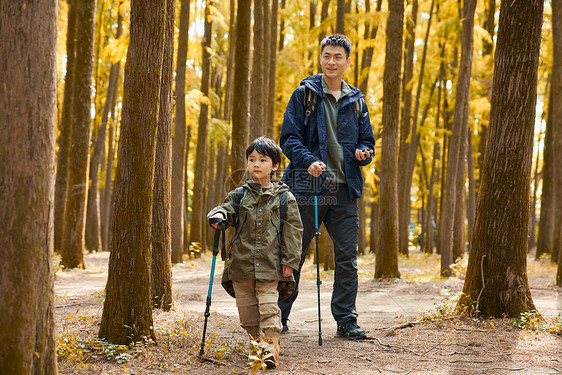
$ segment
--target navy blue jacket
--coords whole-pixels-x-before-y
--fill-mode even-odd
[[[284,153],[290,161],[282,179],[296,196],[322,195],[325,191],[324,184],[326,177],[326,172],[316,179],[308,173],[307,168],[316,161],[321,161],[327,164],[327,140],[325,114],[323,102],[322,74],[308,77],[301,81],[301,85],[293,93],[285,111],[280,138],[280,144]],[[359,167],[369,164],[373,159],[373,155],[366,160],[360,161],[355,158],[355,150],[374,150],[375,141],[364,96],[357,88],[351,87],[352,92],[340,99],[338,110],[337,131],[337,137],[344,150],[344,171],[348,187],[350,200],[362,197],[363,178]],[[308,127],[304,123],[306,109],[304,102],[305,87],[317,93],[317,100],[314,113],[309,118]],[[353,103],[360,100],[364,101],[359,107]],[[357,108],[361,108],[361,113],[356,113]]]

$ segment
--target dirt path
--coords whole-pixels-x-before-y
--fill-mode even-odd
[[[495,373],[500,374],[556,374],[562,372],[562,336],[539,331],[520,330],[507,320],[500,320],[479,322],[464,318],[443,318],[443,311],[454,304],[447,303],[447,296],[461,291],[463,281],[457,278],[441,279],[427,275],[420,267],[424,267],[423,255],[399,265],[404,279],[392,281],[376,281],[372,279],[373,260],[367,258],[360,261],[359,270],[361,275],[357,305],[360,325],[367,331],[370,340],[355,342],[335,338],[336,326],[330,312],[330,301],[333,278],[328,271],[322,274],[321,301],[323,346],[318,346],[318,321],[315,267],[306,264],[301,283],[301,293],[294,306],[290,319],[290,333],[282,336],[282,354],[276,374],[461,374]],[[210,261],[206,257],[174,266],[173,273],[175,307],[172,312],[154,311],[155,328],[162,336],[161,342],[167,340],[167,356],[159,357],[147,352],[122,366],[111,362],[95,362],[79,368],[61,360],[61,373],[123,374],[156,374],[179,373],[202,374],[247,373],[245,351],[249,343],[237,321],[235,302],[220,286],[222,263],[218,262],[213,290],[207,354],[223,363],[219,365],[194,359],[198,347],[189,341],[178,341],[179,348],[171,338],[174,328],[187,336],[192,335],[195,343],[199,340],[209,282]],[[96,332],[103,307],[103,291],[107,274],[107,253],[87,254],[88,270],[57,271],[55,286],[57,326],[58,332]],[[529,266],[539,268],[529,276],[533,298],[539,312],[548,319],[555,318],[562,312],[562,292],[551,285],[554,273],[544,271],[544,263]],[[389,335],[387,328],[400,323],[417,321],[422,311],[436,320],[396,330]],[[81,314],[88,318],[86,324],[70,317]]]

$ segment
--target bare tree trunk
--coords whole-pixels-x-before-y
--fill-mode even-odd
[[[476,216],[463,292],[459,301],[459,307],[467,307],[486,317],[502,317],[519,318],[522,313],[535,311],[535,307],[530,293],[527,276],[527,246],[529,203],[529,192],[532,158],[539,57],[543,16],[543,2],[502,2],[501,6],[495,62],[489,130],[489,140],[483,165],[480,188],[477,201]]]
[[[56,173],[54,221],[54,245],[55,251],[60,251],[62,246],[62,241],[64,222],[64,215],[68,185],[70,142],[72,129],[74,92],[74,75],[76,59],[77,12],[76,0],[68,0],[68,24],[67,29],[66,52],[67,59],[65,80],[64,95],[62,107],[62,114],[58,126],[60,135],[57,140],[58,147]]]
[[[553,148],[553,131],[552,112],[550,109],[548,113],[545,134],[543,162],[543,170],[542,168],[543,181],[541,199],[541,210],[539,220],[539,228],[536,252],[536,258],[539,259],[542,254],[552,254],[554,246],[553,242],[554,238],[554,230],[556,219],[556,172],[555,165],[556,161]],[[552,86],[549,97],[549,107],[553,107]]]
[[[275,127],[276,84],[277,47],[278,11],[278,0],[272,0],[272,8],[270,20],[270,29],[269,36],[270,40],[268,48],[269,48],[269,71],[268,86],[266,98],[267,98],[265,120],[267,126],[265,132],[266,135],[275,139],[276,134]]]
[[[236,21],[237,33],[237,38],[235,52],[235,66],[234,87],[233,96],[237,99],[233,102],[232,125],[231,172],[229,179],[229,189],[231,190],[240,185],[243,180],[245,168],[245,150],[248,144],[249,132],[249,78],[250,68],[249,64],[250,56],[251,24],[251,0],[238,0],[238,9]]]
[[[172,243],[172,263],[182,263],[182,258],[184,235],[184,212],[186,203],[184,199],[186,166],[184,164],[186,149],[186,104],[185,100],[186,72],[186,66],[188,47],[189,32],[190,0],[181,0],[179,27],[178,52],[176,69],[175,88],[176,112],[173,138],[172,175],[171,209],[172,221],[171,225]]]
[[[401,277],[398,268],[398,196],[397,177],[398,159],[397,155],[398,147],[398,127],[400,100],[400,73],[401,69],[404,5],[403,0],[389,0],[389,16],[387,24],[387,38],[384,75],[383,80],[383,95],[385,99],[383,104],[382,127],[381,163],[379,171],[380,175],[379,222],[380,228],[375,267],[375,278],[392,278]]]
[[[474,151],[472,143],[472,138],[473,134],[469,126],[467,139],[468,143],[467,161],[468,169],[467,167],[468,175],[468,190],[466,202],[466,214],[468,225],[467,238],[469,242],[472,234],[474,218],[476,195],[476,188],[474,168],[474,164],[473,153]]]
[[[406,15],[407,31],[405,39],[404,67],[402,83],[402,99],[403,103],[402,110],[401,123],[399,133],[398,178],[399,236],[399,252],[408,256],[410,211],[410,192],[413,170],[409,171],[409,154],[415,144],[417,147],[417,135],[412,132],[412,86],[411,81],[413,76],[414,56],[415,29],[417,17],[417,0],[408,0],[412,13]]]
[[[203,226],[203,222],[205,219],[205,187],[207,164],[207,140],[209,121],[209,105],[205,103],[201,103],[197,139],[197,147],[195,161],[196,166],[194,176],[191,224],[190,243],[204,243],[203,237],[204,233]],[[205,32],[202,44],[203,58],[202,67],[201,92],[207,97],[209,97],[210,87],[210,80],[211,58],[209,51],[211,46],[212,30],[211,10],[213,6],[213,1],[209,0],[206,5],[205,12]]]
[[[265,30],[263,8],[261,5],[254,2],[253,43],[253,47],[252,65],[250,85],[250,141],[262,135],[263,135],[264,105],[265,104],[264,97],[264,66],[265,52],[263,48],[264,42],[264,32]]]
[[[229,54],[227,60],[227,65],[225,89],[225,97],[224,104],[223,119],[230,123],[232,109],[232,95],[234,79],[234,63],[236,40],[237,29],[235,21],[236,17],[235,6],[236,0],[230,0],[229,36]]]
[[[149,338],[156,341],[153,325],[151,296],[150,263],[152,255],[151,242],[155,151],[159,112],[160,86],[162,71],[164,43],[163,37],[166,27],[166,7],[164,3],[154,3],[149,0],[137,0],[131,4],[130,38],[126,61],[121,131],[118,163],[116,172],[111,231],[109,268],[106,289],[106,296],[100,326],[99,337],[113,344],[127,344]]]
[[[0,359],[0,372],[5,374],[57,375],[54,309],[53,239],[54,230],[55,148],[57,88],[57,0],[40,0],[27,3],[27,8],[19,2],[2,2],[0,9],[0,101],[0,193],[0,258]]]
[[[552,132],[552,150],[559,150],[562,145],[562,7],[559,2],[552,3],[552,9],[553,52],[553,63],[551,83],[551,100],[550,105]],[[553,261],[558,263],[556,282],[556,286],[562,286],[562,236],[561,232],[562,226],[562,164],[558,158],[555,163],[555,170],[556,194],[555,200],[556,208],[556,219],[554,228],[553,247],[552,255]]]
[[[540,131],[539,136],[537,140],[537,151],[536,155],[533,182],[534,180],[530,212],[529,229],[528,250],[530,251],[536,247],[536,206],[538,185],[540,180],[539,169],[540,159],[540,147],[542,135],[542,131]]]
[[[96,4],[94,0],[78,0],[76,5],[78,17],[77,26],[80,31],[77,35],[75,75],[75,87],[74,110],[71,139],[71,146],[69,163],[68,186],[65,210],[61,253],[62,257],[61,263],[65,268],[85,267],[84,256],[84,244],[86,209],[91,135],[91,105],[94,51],[95,17]]]
[[[173,301],[172,294],[171,230],[171,185],[173,109],[172,94],[174,35],[175,7],[173,0],[167,0],[165,39],[163,53],[163,60],[160,93],[159,114],[155,156],[152,223],[151,293],[153,306],[167,311],[171,309]]]
[[[451,276],[451,265],[453,261],[453,240],[455,211],[459,205],[459,201],[457,193],[457,180],[461,169],[464,177],[464,158],[466,154],[466,140],[468,121],[468,105],[470,88],[474,19],[476,0],[468,0],[464,3],[463,12],[463,24],[461,42],[461,60],[457,85],[452,132],[450,139],[443,203],[441,207],[442,213],[441,254],[441,276]]]
[[[343,34],[345,34],[345,21],[346,5],[346,1],[344,0],[337,0],[337,7],[336,28],[336,33]]]

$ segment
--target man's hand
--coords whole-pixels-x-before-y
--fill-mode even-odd
[[[284,277],[288,277],[292,275],[293,273],[293,269],[290,267],[286,265],[282,265],[282,276]]]
[[[373,154],[373,150],[362,150],[356,149],[355,154],[356,159],[360,161],[366,160],[367,159]]]
[[[326,165],[321,161],[318,161],[313,163],[307,168],[308,173],[315,177],[319,177],[326,169]]]

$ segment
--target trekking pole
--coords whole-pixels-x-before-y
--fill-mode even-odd
[[[215,266],[216,262],[216,258],[218,254],[219,250],[219,241],[222,233],[222,244],[223,250],[225,240],[224,236],[225,230],[225,220],[218,218],[213,218],[209,221],[212,223],[218,223],[221,225],[221,229],[216,229],[214,239],[213,254],[208,293],[206,301],[206,307],[204,315],[205,317],[201,346],[199,356],[203,356],[204,354],[205,339],[207,327],[208,318],[210,314],[211,297]]]
[[[322,346],[321,318],[320,292],[321,279],[320,278],[319,255],[319,234],[320,236],[318,221],[318,204],[317,197],[315,194],[314,198],[315,204],[315,232],[314,234],[316,238],[316,248],[317,270],[317,278],[316,285],[317,283],[318,306],[318,314],[319,336],[319,341],[318,339],[319,346]]]

